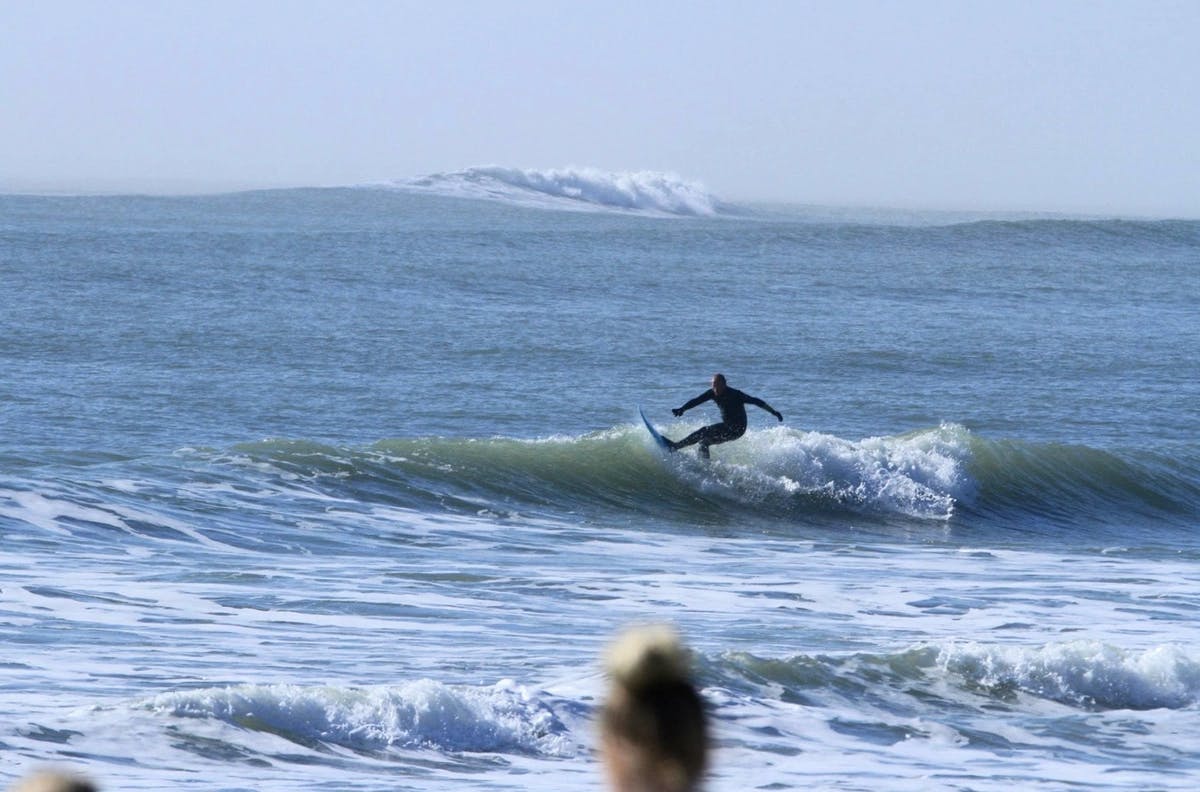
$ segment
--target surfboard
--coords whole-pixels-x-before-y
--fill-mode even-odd
[[[639,414],[647,430],[659,448],[665,451],[672,451],[673,449],[669,441],[661,435],[649,421],[646,417],[641,407],[638,406]]]

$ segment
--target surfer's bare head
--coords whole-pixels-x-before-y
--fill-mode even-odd
[[[712,378],[712,388],[715,394],[719,396],[726,390],[726,380],[724,375],[720,373],[715,373]]]

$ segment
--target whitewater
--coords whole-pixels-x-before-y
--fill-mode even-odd
[[[633,622],[672,622],[690,646],[717,742],[707,789],[968,790],[1186,790],[1200,781],[1200,542],[1200,361],[1200,222],[734,205],[673,174],[489,167],[374,185],[205,196],[0,196],[0,549],[0,783],[49,763],[83,769],[106,789],[289,790],[603,790],[594,723],[606,687],[598,658],[614,633]],[[718,372],[783,412],[785,423],[752,409],[748,434],[701,461],[692,451],[663,456],[640,425],[638,408],[675,439],[717,417],[712,409],[671,416]]]
[[[389,186],[395,189],[435,195],[499,201],[504,204],[559,211],[619,212],[647,216],[709,216],[736,212],[736,207],[719,200],[701,184],[683,179],[677,175],[650,171],[614,173],[592,168],[568,168],[549,170],[522,169],[487,166],[390,182]]]

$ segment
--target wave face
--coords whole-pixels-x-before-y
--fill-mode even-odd
[[[530,520],[620,528],[635,524],[670,531],[764,531],[790,537],[840,535],[848,526],[869,531],[914,530],[917,537],[949,537],[948,532],[968,531],[976,542],[1021,542],[1025,538],[1068,536],[1076,547],[1147,546],[1190,532],[1200,511],[1197,460],[1181,452],[1125,456],[1092,448],[989,439],[952,424],[895,436],[852,439],[780,427],[752,430],[736,442],[714,448],[712,461],[704,461],[691,449],[664,456],[641,427],[626,423],[597,433],[532,440],[509,438],[396,438],[364,446],[337,446],[304,440],[263,440],[221,449],[181,450],[176,468],[153,469],[150,480],[97,485],[0,483],[0,518],[62,534],[162,535],[182,540],[242,547],[289,547],[300,538],[268,519],[251,535],[223,517],[228,512],[268,516],[283,503],[325,519],[328,505],[335,502],[356,512],[405,513],[408,520]],[[680,421],[662,428],[676,438],[699,425]],[[209,514],[202,530],[185,517],[189,513]]]
[[[307,442],[278,440],[239,445],[218,457],[220,461],[265,472],[342,497],[371,501],[383,498],[394,505],[421,510],[450,510],[464,514],[541,515],[552,519],[579,513],[633,515],[686,524],[719,522],[748,517],[791,524],[810,518],[820,520],[857,514],[866,517],[944,521],[953,516],[958,499],[971,497],[976,485],[965,471],[969,455],[966,432],[952,426],[904,436],[851,441],[824,434],[791,431],[785,428],[751,431],[737,442],[718,449],[707,463],[690,450],[663,457],[641,427],[626,425],[583,436],[524,440],[505,438],[475,439],[390,439],[362,449],[335,448]],[[696,427],[682,423],[669,429],[676,437]]]
[[[714,216],[723,211],[723,205],[701,185],[684,180],[673,174],[646,171],[613,173],[591,168],[576,168],[533,170],[487,166],[393,182],[393,187],[454,197],[493,200],[516,205],[558,210],[611,211],[659,216]]]
[[[1040,525],[1078,526],[1082,524],[1122,526],[1132,518],[1151,518],[1155,524],[1190,525],[1200,510],[1200,487],[1196,483],[1196,460],[1174,453],[1143,453],[1128,457],[1083,446],[974,438],[971,444],[971,475],[982,484],[978,496],[967,505],[970,511],[986,518],[1003,518],[1007,515],[1036,517]]]

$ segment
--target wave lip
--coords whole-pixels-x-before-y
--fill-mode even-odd
[[[572,168],[541,170],[487,166],[396,181],[391,187],[455,197],[494,200],[517,205],[548,209],[594,211],[613,211],[660,216],[714,216],[722,212],[722,203],[698,183],[687,181],[674,174],[649,171],[627,172],[608,172],[592,168]]]

